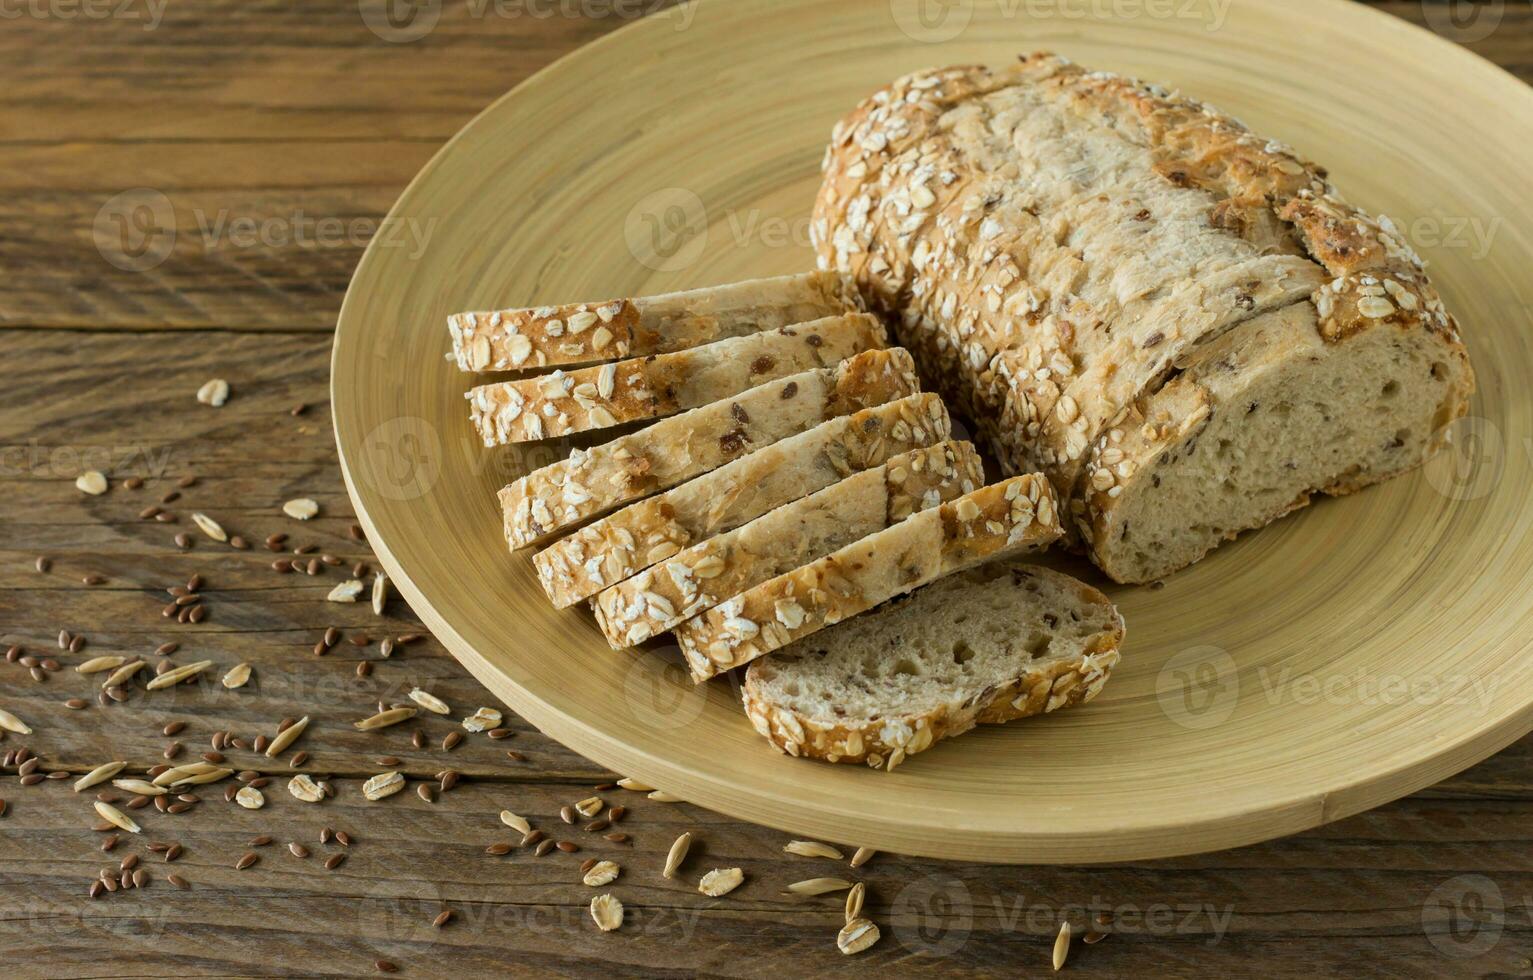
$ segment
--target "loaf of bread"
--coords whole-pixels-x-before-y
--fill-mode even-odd
[[[453,358],[460,370],[478,372],[516,370],[575,365],[673,352],[716,341],[812,320],[857,309],[857,296],[843,277],[826,271],[741,282],[645,297],[486,312],[460,313],[448,318]]]
[[[667,489],[822,422],[918,393],[919,387],[910,355],[900,347],[862,352],[833,367],[812,370],[765,383],[734,396],[671,417],[599,446],[572,451],[568,458],[532,472],[499,491],[506,537],[513,549],[546,542],[550,537],[647,495]]]
[[[853,474],[828,487],[769,512],[733,530],[710,537],[655,566],[602,591],[592,602],[599,623],[614,649],[636,645],[765,580],[798,567],[899,521],[917,512],[971,492],[983,483],[983,463],[969,442],[947,441],[934,446],[903,453],[874,468]]]
[[[1099,693],[1119,659],[1125,629],[1120,615],[1104,595],[1062,573],[1016,561],[999,561],[950,576],[847,623],[838,624],[754,662],[746,671],[742,701],[753,726],[776,747],[793,756],[891,769],[942,739],[958,736],[980,723],[1001,723],[1090,701]]]
[[[1148,582],[1195,561],[1223,541],[1305,504],[1314,493],[1347,494],[1417,466],[1443,445],[1446,425],[1465,413],[1474,382],[1466,351],[1420,260],[1391,223],[1345,204],[1320,167],[1202,104],[1161,89],[1038,54],[1004,70],[967,67],[922,72],[900,79],[859,106],[833,133],[811,230],[821,265],[853,276],[870,304],[889,316],[927,381],[952,398],[1008,472],[1044,471],[1064,500],[1072,534],[1103,570],[1121,582]]]
[[[471,419],[486,446],[541,440],[636,421],[656,419],[723,400],[764,382],[810,369],[830,366],[863,351],[887,346],[887,335],[876,317],[854,312],[718,341],[678,352],[634,358],[566,372],[559,370],[525,379],[478,386],[465,393],[471,405]]]
[[[680,624],[674,631],[695,682],[699,682],[743,665],[823,629],[946,576],[988,561],[1045,547],[1061,535],[1055,496],[1043,476],[1031,473],[988,486],[950,502],[917,513],[896,524],[752,588]]]
[[[919,394],[832,420],[743,457],[673,489],[624,508],[560,540],[533,556],[540,582],[556,607],[565,608],[676,554],[684,548],[731,529],[865,469],[880,465],[903,452],[944,441],[950,434],[950,420],[938,395]]]

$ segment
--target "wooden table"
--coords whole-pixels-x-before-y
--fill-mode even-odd
[[[1533,974],[1533,739],[1409,799],[1283,841],[1180,860],[1084,868],[994,868],[879,855],[861,869],[783,854],[784,835],[618,789],[597,794],[629,809],[620,843],[561,821],[558,811],[614,778],[511,717],[504,740],[475,735],[448,751],[441,740],[488,696],[430,639],[382,649],[417,626],[398,598],[384,612],[325,599],[369,549],[353,537],[326,410],[329,333],[353,265],[397,193],[433,152],[482,106],[557,56],[620,25],[643,4],[446,5],[426,38],[385,41],[353,3],[308,1],[47,3],[8,6],[0,47],[8,89],[0,136],[3,223],[0,349],[12,384],[0,406],[0,642],[59,668],[0,662],[0,704],[36,728],[0,741],[4,752],[27,746],[57,779],[24,786],[14,765],[0,779],[0,976],[375,975],[382,960],[408,975],[592,974],[806,976],[845,972],[1044,974],[1061,918],[1081,932],[1098,911],[1113,915],[1106,942],[1073,948],[1069,969],[1101,976]],[[140,775],[179,742],[178,763],[198,760],[217,731],[242,740],[223,751],[230,766],[272,777],[260,811],[223,802],[226,781],[192,789],[201,800],[180,813],[130,809],[145,828],[104,854],[91,790],[73,793],[72,780],[114,758]],[[179,643],[171,663],[214,662],[196,684],[145,692],[146,671],[118,702],[98,702],[100,679],[72,669],[92,656],[147,656],[164,642]],[[784,899],[786,883],[823,874],[862,879],[883,941],[853,961],[835,951],[841,898]],[[1498,22],[1460,23],[1460,38],[1525,79],[1533,79],[1533,16],[1525,0],[1508,0]],[[620,862],[628,923],[614,935],[593,928],[578,865],[589,856]],[[688,871],[740,865],[747,885],[716,901],[658,873],[680,832],[696,835]],[[420,685],[454,707],[380,733],[355,732],[350,723]],[[485,849],[520,837],[495,819],[505,807],[582,850],[487,855]],[[263,542],[273,532],[340,560],[315,576],[277,573]],[[165,589],[200,574],[207,618],[195,624],[161,616]],[[147,887],[88,897],[90,882],[131,854],[149,871]],[[360,783],[396,755],[412,786],[382,804],[364,801]],[[275,760],[254,753],[249,743],[306,714],[313,727]],[[336,798],[314,806],[284,789],[298,772],[332,777]],[[1447,3],[1381,2],[1389,12],[1450,31]],[[202,511],[253,545],[246,551],[213,541],[193,525]],[[221,409],[198,404],[194,395],[209,378],[227,378],[233,393]],[[281,513],[284,500],[313,498],[321,515],[302,525]],[[240,661],[255,665],[250,685],[226,691],[217,678]],[[90,497],[73,482],[87,468],[108,474],[110,491]],[[462,779],[431,803],[416,792],[449,768]],[[175,215],[174,241],[155,230],[155,207]],[[343,638],[322,657],[312,649],[331,625]],[[168,865],[149,843],[179,843],[185,852]],[[349,832],[351,846],[320,842],[323,827]],[[75,652],[57,648],[61,629],[85,639]],[[174,522],[139,516],[161,506]]]

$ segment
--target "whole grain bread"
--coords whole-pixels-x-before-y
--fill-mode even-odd
[[[1042,474],[1028,474],[985,487],[956,500],[920,512],[826,556],[756,586],[680,624],[674,631],[695,682],[704,681],[943,577],[987,561],[1047,546],[1062,534],[1054,493]]]
[[[532,378],[479,386],[468,391],[472,422],[486,446],[535,441],[642,420],[655,419],[726,399],[764,382],[814,368],[828,367],[861,352],[888,346],[885,330],[876,317],[859,313],[829,317],[724,340],[672,353],[639,357],[566,372],[559,370]]]
[[[882,465],[852,475],[824,489],[770,511],[736,529],[713,536],[636,575],[599,593],[592,607],[609,642],[616,650],[639,644],[734,595],[900,521],[914,513],[967,494],[983,483],[983,463],[971,443],[950,441],[900,454]]]
[[[477,372],[567,366],[672,352],[720,340],[777,328],[857,309],[857,295],[842,276],[828,272],[811,272],[635,298],[487,312],[458,313],[448,318],[455,362],[461,370]]]
[[[861,352],[831,368],[818,368],[762,384],[735,396],[673,416],[599,446],[573,451],[567,459],[536,470],[506,486],[499,493],[507,539],[513,549],[541,543],[616,508],[671,487],[825,421],[914,394],[920,390],[910,355],[899,347]]]
[[[1106,595],[1060,572],[1015,561],[998,561],[952,575],[857,618],[831,627],[752,663],[746,672],[742,695],[746,713],[755,728],[780,750],[794,756],[891,769],[940,740],[960,735],[981,723],[1001,723],[1088,702],[1098,694],[1119,660],[1125,625]]]
[[[941,442],[950,436],[950,420],[938,395],[919,394],[830,421],[761,449],[666,492],[632,504],[552,544],[533,557],[539,580],[555,607],[565,608],[679,553],[683,548],[734,528],[862,470],[880,465],[900,453]]]
[[[833,140],[812,233],[822,265],[854,274],[868,301],[891,314],[924,377],[967,413],[1008,472],[1044,470],[1068,502],[1072,526],[1096,556],[1096,519],[1087,512],[1088,484],[1104,479],[1088,459],[1122,441],[1125,421],[1226,335],[1252,333],[1293,306],[1309,309],[1317,341],[1346,361],[1381,343],[1403,350],[1394,367],[1370,368],[1368,386],[1393,384],[1418,404],[1387,415],[1385,423],[1416,431],[1424,417],[1442,425],[1464,414],[1474,378],[1456,329],[1417,257],[1386,219],[1375,220],[1341,200],[1321,168],[1209,107],[1166,90],[1038,54],[1004,70],[965,68],[916,73],[882,90],[847,117],[860,137]],[[1221,523],[1225,532],[1259,526],[1280,511],[1264,499],[1272,489],[1301,504],[1312,492],[1359,488],[1419,464],[1442,444],[1440,431],[1405,440],[1406,450],[1389,458],[1345,458],[1300,447],[1314,465],[1294,468],[1276,486],[1231,484],[1227,499],[1247,503]],[[940,119],[909,141],[902,122],[882,138],[872,120],[883,108],[911,99],[941,108]],[[1223,435],[1238,456],[1274,452],[1236,425]],[[1347,431],[1352,418],[1332,413],[1314,442],[1328,445]],[[1289,376],[1301,384],[1314,350],[1290,346]],[[1219,466],[1186,474],[1212,495],[1227,479]],[[1202,520],[1195,510],[1172,510],[1160,519],[1193,532]],[[1421,363],[1440,365],[1428,387],[1405,375]]]

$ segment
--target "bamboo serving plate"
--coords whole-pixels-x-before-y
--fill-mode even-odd
[[[1533,174],[1521,163],[1533,141],[1533,95],[1515,79],[1433,34],[1341,0],[1251,2],[1148,4],[1136,19],[1074,17],[1097,5],[742,0],[682,8],[632,24],[550,66],[496,102],[449,143],[403,194],[389,220],[429,231],[429,247],[417,255],[405,236],[379,236],[359,265],[336,328],[332,387],[336,432],[350,493],[379,558],[415,611],[482,683],[541,730],[597,762],[709,808],[806,836],[904,853],[996,862],[1077,862],[1138,859],[1223,848],[1310,828],[1427,786],[1489,755],[1533,728],[1533,538],[1533,348]],[[447,361],[449,312],[643,294],[808,269],[807,219],[830,126],[868,92],[903,72],[929,65],[1001,62],[1032,49],[1054,49],[1086,64],[1179,86],[1326,164],[1349,199],[1391,215],[1429,260],[1448,306],[1460,317],[1480,387],[1453,449],[1422,470],[1346,499],[1326,500],[1227,546],[1157,589],[1108,587],[1129,625],[1122,665],[1092,705],[943,742],[890,774],[778,756],[749,727],[730,681],[692,688],[674,650],[612,652],[584,609],[553,611],[536,584],[528,555],[507,553],[494,492],[513,477],[566,455],[569,443],[483,450],[470,430],[463,394],[473,382]],[[1091,568],[1059,558],[1070,571],[1103,585]]]

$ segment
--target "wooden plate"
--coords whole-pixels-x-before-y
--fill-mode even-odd
[[[549,67],[497,102],[447,145],[410,186],[359,266],[338,323],[333,365],[334,420],[349,489],[379,557],[415,610],[479,680],[540,729],[594,760],[718,811],[812,837],[912,854],[1011,862],[1128,860],[1221,848],[1302,830],[1414,791],[1479,760],[1530,730],[1533,557],[1530,282],[1533,265],[1533,176],[1521,162],[1533,140],[1533,97],[1518,81],[1434,35],[1349,3],[1314,0],[1254,3],[906,5],[898,1],[752,0],[687,7],[631,25]],[[832,123],[877,85],[919,66],[1004,60],[1046,47],[1088,64],[1181,86],[1326,163],[1350,198],[1393,215],[1431,262],[1448,304],[1462,319],[1481,388],[1454,450],[1422,471],[1345,500],[1328,500],[1224,548],[1159,588],[1112,589],[1130,627],[1123,665],[1092,706],[947,742],[891,774],[777,756],[749,727],[728,682],[691,689],[673,656],[611,652],[584,610],[551,611],[525,557],[506,554],[493,492],[512,477],[562,456],[569,446],[483,450],[472,437],[462,396],[471,381],[446,362],[445,316],[459,310],[634,295],[808,268],[806,220]],[[1114,21],[1082,16],[1115,7],[1144,14]]]

